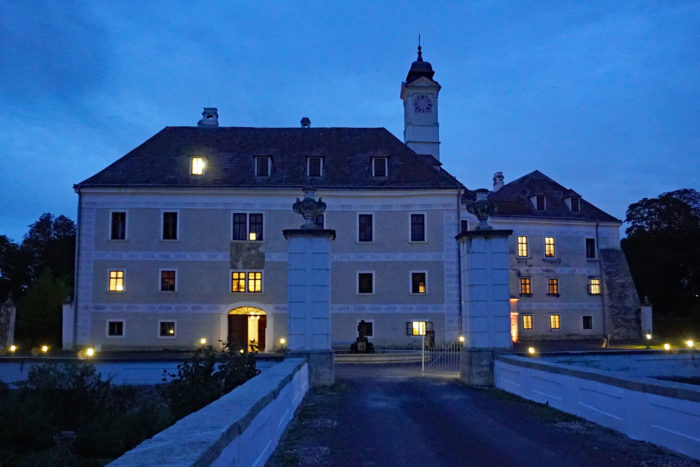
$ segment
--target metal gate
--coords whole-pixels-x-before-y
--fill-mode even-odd
[[[449,343],[436,344],[428,348],[423,347],[421,354],[421,374],[425,375],[434,376],[459,377],[460,373],[460,357],[463,344],[459,342],[447,342]]]

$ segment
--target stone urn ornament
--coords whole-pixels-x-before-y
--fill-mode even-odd
[[[468,204],[467,205],[467,210],[478,218],[479,224],[476,230],[492,230],[492,227],[488,223],[488,218],[496,212],[496,206],[494,202],[488,199],[489,190],[483,188],[475,190],[476,200]]]
[[[323,228],[315,222],[318,215],[323,214],[326,209],[326,204],[322,201],[322,197],[315,201],[314,195],[315,191],[313,188],[305,188],[303,201],[297,198],[295,203],[293,205],[293,211],[303,216],[305,222],[301,227],[301,229],[320,229]]]

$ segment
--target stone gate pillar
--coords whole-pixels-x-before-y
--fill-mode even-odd
[[[305,197],[303,201],[297,200],[293,209],[304,216],[306,223],[299,229],[289,229],[282,231],[288,243],[287,276],[288,324],[288,356],[306,357],[309,367],[310,382],[312,386],[326,386],[334,383],[333,353],[331,347],[331,290],[330,246],[335,237],[335,231],[321,228],[314,223],[315,218],[325,210],[325,205],[320,198],[317,202],[313,197],[313,190],[305,190]]]
[[[461,356],[460,375],[463,381],[470,385],[479,386],[493,386],[493,372],[495,356],[500,353],[512,352],[510,311],[509,268],[508,237],[512,234],[512,230],[493,230],[487,223],[488,216],[493,212],[493,205],[484,197],[488,190],[477,190],[477,201],[469,208],[479,219],[481,223],[476,230],[461,233],[456,237],[460,245],[460,259],[462,271],[462,296],[464,301],[463,326],[465,341]]]
[[[0,353],[6,350],[11,345],[14,343],[14,334],[16,314],[16,308],[10,297],[0,306]]]

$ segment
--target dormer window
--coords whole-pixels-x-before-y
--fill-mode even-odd
[[[307,176],[312,177],[321,177],[323,174],[323,157],[307,157]]]
[[[570,207],[572,212],[579,212],[580,210],[580,198],[576,197],[571,197],[570,202]]]
[[[388,176],[388,159],[385,157],[376,157],[372,159],[372,175],[376,177],[384,177]]]
[[[191,175],[202,175],[206,166],[206,162],[204,157],[191,157]]]
[[[545,196],[543,195],[537,195],[536,198],[536,209],[539,211],[545,211],[546,209],[546,203]]]
[[[259,157],[255,157],[255,175],[258,177],[269,177],[271,170],[271,158],[267,156],[261,156]]]

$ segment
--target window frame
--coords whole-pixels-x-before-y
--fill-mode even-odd
[[[428,284],[428,270],[411,270],[409,273],[409,295],[415,295],[420,296],[427,295],[429,291]],[[424,274],[424,284],[425,292],[414,292],[413,287],[413,278],[414,274]]]
[[[177,339],[177,320],[173,319],[162,319],[158,320],[158,324],[156,332],[159,339]],[[161,332],[163,323],[173,323],[173,334],[162,335]]]
[[[532,277],[520,277],[519,282],[520,296],[528,297],[532,296]],[[529,290],[525,293],[524,291],[525,289]]]
[[[232,242],[265,242],[266,219],[265,212],[241,211],[231,211],[230,224],[231,228],[230,237]],[[261,215],[261,234],[259,239],[257,235],[255,240],[250,240],[251,230],[251,224],[250,219],[251,215]],[[237,215],[245,217],[245,225],[244,229],[245,239],[235,238],[236,228],[235,218]]]
[[[602,282],[600,278],[601,277],[589,277],[588,282],[588,294],[594,296],[601,295],[602,293]],[[596,291],[597,290],[598,291],[594,292],[594,287]],[[598,283],[594,284],[594,281]]]
[[[428,331],[434,331],[434,327],[433,322],[426,319],[415,319],[406,322],[406,335],[412,337],[420,337],[427,334]],[[415,334],[414,332],[415,328],[414,323],[424,323],[425,329],[425,334]],[[410,328],[410,333],[409,331]]]
[[[192,156],[190,159],[190,175],[196,176],[200,176],[204,175],[205,170],[207,166],[207,158],[203,156]],[[201,167],[199,167],[199,172],[195,172],[195,161],[201,161]]]
[[[355,275],[356,279],[356,286],[355,290],[357,295],[367,296],[376,294],[376,276],[374,270],[358,270]],[[372,292],[360,292],[360,274],[371,274],[371,282]]]
[[[562,329],[561,328],[561,315],[557,313],[550,313],[549,316],[549,329],[554,331]]]
[[[105,337],[110,338],[124,338],[126,334],[126,328],[124,319],[106,319]],[[110,334],[110,323],[121,323],[121,328],[122,334]]]
[[[581,199],[580,197],[572,196],[570,199],[570,208],[571,212],[580,212],[581,203]]]
[[[556,253],[556,237],[552,236],[545,236],[544,239],[544,258],[549,259],[555,259],[557,258]],[[551,255],[548,254],[548,240],[551,240]]]
[[[593,328],[593,322],[592,320],[593,316],[591,315],[583,315],[582,318],[582,330],[586,331],[594,329]],[[588,327],[586,327],[586,321],[588,318]]]
[[[178,291],[178,274],[176,268],[159,268],[158,279],[158,291],[165,293],[173,293]],[[162,287],[163,284],[162,279],[163,272],[174,272],[173,285],[173,290],[163,290]]]
[[[375,214],[370,212],[358,212],[356,216],[356,243],[375,243]],[[371,240],[361,240],[360,237],[361,230],[360,229],[360,216],[370,216],[371,220]]]
[[[584,240],[586,259],[597,259],[597,252],[596,243],[597,243],[595,238],[588,237],[584,239]],[[589,252],[589,240],[591,243],[592,241],[592,247]],[[592,253],[591,257],[588,252]]]
[[[123,241],[127,240],[128,224],[128,217],[127,210],[109,210],[109,224],[108,239],[116,241]],[[113,238],[114,222],[114,214],[117,214],[120,213],[124,215],[124,219],[123,238]]]
[[[552,296],[558,297],[560,296],[559,289],[559,283],[558,278],[548,278],[547,281],[547,295]]]
[[[372,176],[374,177],[378,177],[385,178],[389,176],[388,171],[388,157],[384,156],[382,157],[373,157],[371,158],[371,162]],[[382,159],[384,162],[384,175],[377,175],[376,166],[377,162],[381,161]]]
[[[529,253],[528,236],[524,235],[518,235],[520,236],[516,236],[516,256],[519,258],[527,258],[529,257]],[[524,245],[524,255],[521,255],[521,245]],[[524,239],[524,243],[521,243],[521,239]]]
[[[180,241],[180,219],[179,210],[161,210],[161,216],[160,241],[172,242]],[[175,238],[165,238],[165,214],[171,214],[174,213],[176,218],[175,227]]]
[[[546,211],[547,202],[546,201],[546,196],[542,194],[540,195],[535,195],[535,209],[540,212],[542,212]],[[542,204],[542,208],[540,210],[540,201],[542,201],[541,206]]]
[[[307,156],[306,173],[306,177],[318,178],[323,177],[324,171],[324,156]],[[319,175],[311,175],[311,159],[319,159]]]
[[[229,269],[229,294],[254,294],[256,295],[264,293],[264,270],[250,269]],[[260,274],[260,291],[250,291],[249,288],[250,274]],[[235,279],[240,282],[242,279],[243,283],[243,290],[233,290],[233,274],[244,274],[243,278]]]
[[[428,239],[427,238],[427,214],[424,212],[410,212],[408,217],[409,223],[409,243],[427,243]],[[414,240],[413,235],[413,216],[422,216],[423,220],[422,227],[422,232],[423,240]]]
[[[271,175],[271,156],[255,156],[255,162],[254,173],[256,178],[269,178]],[[266,174],[262,175],[259,173],[261,167],[265,167]]]
[[[522,317],[521,322],[523,331],[530,331],[534,330],[534,318],[533,314],[522,314],[521,317]]]
[[[126,293],[126,268],[112,268],[108,270],[108,278],[107,291],[110,293]],[[112,282],[111,272],[121,272],[122,274],[121,280],[122,290],[112,289]],[[114,280],[117,281],[121,278],[115,276]],[[116,281],[115,284],[119,284]]]

